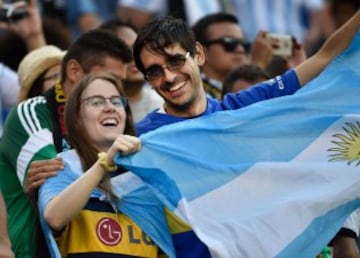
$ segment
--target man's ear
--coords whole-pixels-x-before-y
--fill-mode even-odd
[[[196,44],[195,48],[196,46],[195,50],[196,48],[195,56],[194,58],[198,65],[198,66],[202,66],[205,62],[205,55],[203,46],[198,42],[196,42]]]
[[[66,67],[66,75],[68,80],[73,84],[75,84],[81,80],[84,76],[85,75],[83,70],[80,64],[74,59],[70,59],[67,64]]]

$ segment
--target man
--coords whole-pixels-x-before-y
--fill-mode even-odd
[[[133,62],[128,65],[128,67],[125,80],[123,82],[125,92],[128,99],[128,102],[131,108],[134,122],[138,122],[143,118],[150,112],[159,107],[162,106],[163,102],[162,98],[153,90],[149,86],[144,77],[142,73],[138,70]],[[99,27],[102,29],[108,30],[116,35],[128,45],[131,50],[137,36],[137,32],[135,28],[129,23],[118,19],[113,19],[106,22]]]
[[[215,13],[202,17],[192,28],[195,35],[195,39],[202,44],[205,55],[205,61],[201,68],[203,84],[205,90],[210,96],[221,99],[222,84],[229,72],[237,67],[245,64],[252,63],[264,69],[265,69],[272,57],[273,53],[270,43],[266,40],[264,32],[260,33],[250,49],[250,44],[246,39],[235,15],[224,13]]]
[[[270,81],[258,84],[238,93],[225,95],[223,101],[207,97],[201,79],[199,66],[203,65],[205,61],[205,55],[204,50],[200,43],[197,43],[191,30],[182,20],[166,17],[157,19],[145,26],[136,39],[133,50],[135,63],[139,69],[165,102],[163,107],[150,113],[136,125],[138,135],[155,130],[163,126],[189,119],[205,116],[218,111],[238,109],[266,99],[292,94],[316,76],[343,50],[348,46],[360,27],[360,10],[356,15],[344,26],[331,36],[321,49],[313,56],[298,66],[282,75]],[[206,247],[201,249],[198,257],[205,257],[210,255]],[[201,242],[193,235],[192,244]]]
[[[349,216],[338,233],[336,235],[332,241],[333,251],[333,258],[356,258],[360,257],[360,254],[358,244],[359,235],[360,227],[360,209],[357,209]]]
[[[236,94],[226,94],[222,102],[206,96],[200,74],[200,67],[205,63],[205,55],[203,47],[196,42],[190,28],[181,20],[166,17],[155,20],[143,29],[135,42],[133,52],[136,65],[153,87],[164,100],[164,107],[149,114],[137,124],[137,131],[138,135],[154,130],[159,127],[188,119],[206,115],[218,111],[240,108],[262,100],[294,93],[302,86],[315,77],[344,49],[348,46],[355,34],[359,30],[360,18],[360,11],[349,22],[332,35],[320,50],[314,55],[298,66],[283,75],[264,83],[259,84]]]
[[[124,79],[128,63],[132,60],[131,52],[126,44],[111,33],[99,30],[94,30],[81,35],[68,50],[63,60],[61,72],[61,80],[43,96],[31,98],[21,103],[11,111],[5,124],[3,138],[0,144],[0,175],[2,179],[0,184],[8,210],[8,226],[13,249],[16,257],[34,257],[35,236],[34,229],[36,222],[36,210],[31,204],[25,192],[36,200],[37,189],[46,178],[55,174],[63,166],[61,160],[38,162],[30,167],[32,161],[52,159],[59,152],[70,147],[66,140],[63,119],[63,111],[66,98],[79,81],[85,74],[110,71],[119,79]],[[36,257],[45,257],[41,254]]]

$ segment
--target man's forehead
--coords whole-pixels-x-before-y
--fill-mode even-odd
[[[148,55],[153,55],[159,57],[163,57],[170,56],[176,54],[185,52],[186,50],[178,44],[174,44],[172,45],[167,47],[163,49],[153,49],[148,46],[145,46],[141,52],[142,52],[143,56]]]

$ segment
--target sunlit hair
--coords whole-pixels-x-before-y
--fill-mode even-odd
[[[98,152],[100,151],[90,139],[87,130],[81,122],[80,116],[80,112],[82,100],[82,95],[86,88],[95,80],[99,79],[107,81],[114,85],[121,96],[126,96],[121,81],[110,73],[100,73],[102,74],[88,75],[83,78],[73,90],[66,102],[64,114],[65,115],[64,120],[67,131],[67,137],[72,147],[76,150],[80,157],[82,165],[84,171],[88,170],[96,161]],[[131,112],[129,105],[125,105],[126,118],[124,134],[135,135],[135,129]]]

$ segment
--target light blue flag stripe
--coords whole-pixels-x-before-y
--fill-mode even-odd
[[[143,179],[167,207],[182,215],[184,219],[190,222],[201,239],[207,243],[214,243],[215,247],[210,248],[215,257],[221,257],[221,254],[237,254],[241,257],[251,257],[253,247],[247,244],[246,239],[242,239],[242,243],[224,243],[223,239],[216,239],[218,233],[209,231],[208,224],[230,235],[247,232],[257,240],[261,232],[255,232],[253,226],[268,231],[276,237],[258,242],[258,257],[310,257],[316,255],[339,228],[348,214],[359,206],[359,177],[360,121],[359,85],[360,77],[359,54],[360,36],[357,35],[351,46],[324,70],[322,74],[294,95],[261,102],[237,111],[218,112],[206,117],[189,120],[155,130],[142,136],[143,148],[139,153],[129,157],[117,157],[116,162],[127,167]],[[223,197],[227,195],[219,192],[235,182],[238,184],[240,189],[232,188],[239,199],[239,206],[245,205],[235,222],[237,227],[229,227],[235,232],[230,232],[227,221],[217,222],[211,219],[221,217],[222,211],[214,207],[214,213],[200,219],[198,215],[212,205],[212,198]],[[248,186],[242,180],[250,178],[254,181],[252,174],[258,174],[259,189],[251,189],[247,192],[242,189]],[[281,223],[282,217],[293,222],[296,231],[288,233],[291,229],[277,228]],[[294,219],[272,212],[285,207],[291,211]],[[269,194],[272,199],[267,199],[265,194],[252,202],[246,198],[257,197],[258,192]],[[281,186],[276,182],[284,180],[289,188],[276,192]],[[260,218],[261,213],[276,220],[268,221]],[[330,161],[333,156],[345,159],[337,162]],[[229,205],[236,202],[229,192]],[[300,182],[308,178],[314,181],[309,184]],[[224,215],[232,209],[224,207]],[[264,242],[271,242],[271,247],[265,246]],[[295,207],[303,203],[309,206]],[[320,214],[307,214],[314,211]],[[200,204],[206,200],[206,205]]]

